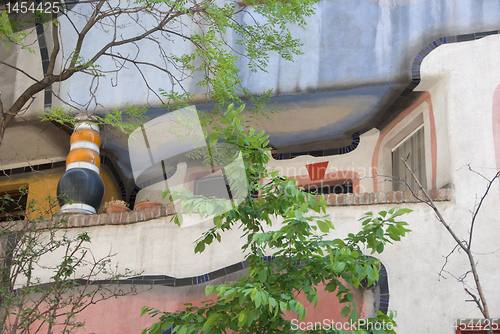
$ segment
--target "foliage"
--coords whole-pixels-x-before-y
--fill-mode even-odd
[[[293,55],[301,54],[301,42],[292,36],[289,27],[293,25],[305,27],[307,17],[314,15],[314,5],[321,0],[301,0],[279,1],[274,0],[248,1],[238,4],[232,1],[198,0],[183,1],[173,0],[140,0],[133,2],[111,2],[103,0],[77,4],[69,10],[63,10],[49,18],[44,18],[44,37],[54,46],[49,52],[49,62],[43,75],[39,76],[15,65],[0,60],[0,67],[5,66],[16,69],[27,78],[27,84],[23,94],[14,99],[14,103],[0,108],[0,141],[6,127],[16,115],[27,109],[37,93],[56,83],[66,81],[77,73],[89,76],[88,87],[78,89],[88,89],[88,100],[84,101],[60,95],[56,89],[51,92],[64,105],[53,107],[46,119],[71,122],[70,111],[82,112],[107,109],[98,101],[101,80],[111,80],[111,86],[118,86],[119,72],[135,70],[135,78],[143,78],[143,85],[148,89],[147,105],[163,105],[166,109],[176,108],[198,101],[216,102],[215,110],[230,103],[242,103],[242,99],[250,99],[256,110],[269,101],[271,90],[255,97],[243,84],[238,72],[245,62],[252,71],[266,70],[270,53],[276,53],[284,59],[291,60]],[[3,14],[0,24],[0,34],[6,44],[15,43],[23,45],[32,31],[35,22],[16,22],[24,26],[24,30],[19,28],[20,33],[12,34],[7,15]],[[114,110],[101,119],[102,123],[118,126],[122,130],[129,131],[118,111]],[[153,87],[147,77],[151,72],[154,77],[162,76],[165,87]],[[66,37],[63,41],[60,36],[62,26]],[[99,36],[100,43],[94,43],[95,36]],[[194,94],[195,84],[201,88],[196,88],[199,94]],[[135,80],[133,85],[140,85],[139,80]],[[151,50],[157,50],[157,54],[151,54]],[[150,94],[155,98],[150,102]]]
[[[106,112],[104,116],[96,115],[89,115],[89,119],[92,118],[92,123],[100,126],[104,126],[106,125],[120,129],[124,133],[129,134],[133,132],[137,127],[141,125],[146,116],[145,116],[147,109],[129,105],[127,104],[123,111],[114,108],[112,112]],[[71,109],[68,111],[64,110],[60,105],[42,113],[41,121],[53,121],[65,125],[69,125],[72,127],[76,126],[79,122],[74,116]]]
[[[210,143],[221,140],[225,143],[236,145],[242,152],[250,194],[258,192],[258,197],[249,196],[239,205],[226,210],[228,201],[215,198],[204,199],[185,190],[175,194],[177,198],[182,195],[181,209],[187,213],[198,212],[203,216],[218,215],[213,218],[214,226],[204,233],[196,243],[195,252],[203,252],[214,240],[221,241],[223,231],[239,227],[246,241],[242,249],[248,264],[248,275],[233,283],[206,287],[206,294],[215,294],[214,298],[205,302],[202,306],[187,305],[185,310],[177,312],[161,312],[144,306],[142,314],[159,316],[158,322],[142,332],[153,334],[161,333],[173,326],[176,333],[224,333],[228,330],[240,333],[288,333],[291,329],[290,322],[285,319],[285,312],[290,311],[303,320],[308,312],[303,304],[295,300],[299,294],[304,294],[311,303],[317,303],[319,288],[336,294],[340,303],[345,303],[341,315],[356,322],[358,314],[350,287],[359,288],[364,281],[369,286],[377,282],[380,263],[374,258],[363,254],[364,247],[372,253],[381,253],[387,243],[400,240],[408,231],[406,222],[398,221],[398,217],[412,210],[395,208],[375,214],[369,212],[361,220],[362,230],[355,234],[350,234],[345,238],[328,239],[329,234],[335,228],[326,210],[327,205],[324,196],[304,192],[297,188],[295,181],[266,169],[270,149],[267,145],[267,136],[243,125],[242,108],[234,109],[231,104],[220,122],[223,126],[213,126],[213,133],[206,133]],[[383,321],[393,323],[392,315],[379,314],[379,318],[370,321]],[[165,191],[172,201],[174,192]],[[180,225],[179,216],[172,219]],[[260,184],[259,179],[271,181]],[[356,333],[366,333],[359,329]]]
[[[11,41],[18,44],[32,53],[34,52],[29,46],[24,43],[24,39],[29,35],[29,32],[22,28],[26,22],[20,22],[10,21],[8,15],[7,11],[4,10],[0,16],[0,41],[7,50],[11,50]]]
[[[99,259],[94,257],[89,247],[90,237],[85,231],[73,236],[63,231],[67,226],[67,220],[63,217],[47,219],[41,218],[47,214],[53,215],[58,202],[48,197],[48,204],[43,211],[33,200],[28,200],[25,208],[20,199],[5,195],[0,198],[0,212],[7,220],[0,223],[0,332],[5,333],[71,333],[84,326],[84,322],[78,319],[77,315],[88,306],[102,300],[133,292],[122,290],[111,282],[125,276],[114,273],[110,265],[112,254]],[[59,263],[48,264],[45,259],[54,255],[59,257]],[[106,277],[109,281],[105,284],[95,284],[96,277]],[[15,215],[8,215],[7,209],[22,212]],[[22,187],[21,192],[24,197],[30,195],[26,189]],[[50,279],[42,279],[38,276],[43,272],[45,276],[50,275]]]

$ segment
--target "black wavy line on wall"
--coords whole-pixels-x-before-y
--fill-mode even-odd
[[[358,147],[360,140],[360,133],[356,132],[352,135],[352,143],[344,147],[329,149],[325,150],[321,150],[302,152],[280,153],[273,153],[272,155],[275,160],[285,160],[292,159],[299,156],[308,155],[315,157],[331,156],[336,155],[340,155],[348,153],[354,151]]]
[[[116,281],[104,280],[91,281],[93,285],[103,284],[136,285],[164,286],[171,287],[180,287],[191,286],[204,283],[244,270],[248,268],[248,261],[243,261],[209,273],[197,276],[182,278],[177,278],[165,275],[144,275]],[[379,272],[379,279],[376,284],[365,289],[372,290],[377,288],[380,290],[379,307],[377,311],[380,311],[387,315],[389,304],[389,291],[387,270],[381,262],[381,268]],[[273,256],[265,256],[264,261],[273,261]],[[75,280],[75,282],[82,284],[86,284],[86,280]]]
[[[490,31],[443,37],[436,39],[425,46],[415,57],[411,65],[411,82],[403,91],[400,95],[385,112],[375,127],[380,129],[386,124],[387,124],[402,110],[408,107],[410,103],[414,101],[411,97],[414,90],[419,84],[421,80],[421,65],[424,58],[441,45],[477,40],[487,36],[500,34],[500,30],[494,30]]]
[[[50,63],[48,49],[45,37],[43,24],[36,23],[36,28],[37,36],[40,52],[42,62],[42,66],[44,77],[46,74],[48,69],[49,61]],[[52,106],[52,85],[48,85],[44,90],[44,108],[49,110]]]

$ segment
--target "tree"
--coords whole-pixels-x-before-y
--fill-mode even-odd
[[[490,334],[493,334],[493,329],[498,329],[498,324],[492,322],[486,297],[482,287],[477,267],[477,261],[475,257],[475,253],[472,248],[472,244],[474,233],[474,227],[477,222],[477,218],[481,208],[492,186],[496,180],[500,178],[500,172],[496,172],[490,179],[468,166],[469,171],[474,172],[486,181],[486,187],[478,202],[474,205],[474,209],[471,211],[472,215],[469,226],[469,235],[467,239],[460,238],[456,231],[451,227],[451,223],[447,221],[441,212],[422,185],[406,160],[402,159],[403,162],[423,194],[423,198],[417,198],[428,205],[434,211],[436,218],[446,230],[456,244],[447,256],[445,256],[445,262],[439,274],[442,278],[444,273],[448,273],[464,286],[463,288],[466,294],[471,297],[485,320],[484,325]],[[460,275],[453,275],[445,269],[449,259],[457,250],[464,252],[470,270]],[[478,328],[482,328],[478,322],[469,322],[456,324],[459,328],[462,325],[468,325]],[[470,273],[473,278],[473,288],[468,284],[466,279]],[[414,192],[405,180],[400,180],[405,183],[415,196]]]
[[[71,235],[63,230],[67,225],[67,217],[41,218],[48,214],[53,215],[58,203],[53,199],[48,199],[49,204],[42,209],[34,200],[28,200],[26,204],[22,203],[28,194],[27,190],[22,188],[20,197],[14,198],[8,195],[0,196],[0,216],[5,220],[0,222],[0,333],[72,333],[86,324],[77,318],[79,313],[91,305],[104,300],[135,292],[135,287],[124,288],[115,284],[118,279],[127,277],[128,273],[124,275],[115,272],[111,265],[112,253],[99,259],[93,256],[90,246],[90,236],[85,232]],[[46,261],[55,254],[59,255],[60,263]],[[41,274],[50,276],[50,280],[40,278]],[[12,210],[17,214],[11,215]]]
[[[148,90],[157,99],[147,104],[177,106],[177,104],[203,99],[223,104],[230,102],[241,102],[241,97],[249,98],[257,105],[267,99],[268,94],[257,98],[242,86],[237,65],[240,58],[246,59],[252,71],[265,70],[269,52],[276,52],[285,59],[291,60],[293,54],[300,54],[300,42],[292,36],[287,28],[289,24],[305,27],[305,18],[314,13],[314,4],[321,0],[293,0],[287,1],[265,0],[250,0],[239,3],[229,1],[222,4],[214,0],[157,0],[120,1],[112,2],[101,0],[77,5],[70,10],[59,8],[54,2],[52,16],[41,19],[37,16],[24,22],[9,22],[6,10],[2,13],[0,23],[0,38],[7,46],[13,43],[24,45],[25,39],[33,33],[35,24],[44,20],[44,36],[53,45],[45,72],[42,77],[37,77],[21,68],[2,60],[0,66],[12,68],[21,73],[27,81],[25,89],[11,105],[3,105],[0,98],[0,144],[9,123],[17,116],[26,111],[37,94],[53,84],[61,83],[80,73],[89,76],[88,101],[75,101],[69,96],[62,96],[52,89],[52,94],[64,105],[57,113],[70,107],[74,110],[89,111],[103,107],[96,98],[101,80],[109,79],[112,85],[117,85],[118,74],[130,67],[134,68]],[[161,75],[169,87],[151,87],[145,72],[147,68],[154,70],[156,76]],[[206,89],[202,95],[195,97],[191,89],[184,84],[194,77],[197,86]],[[142,109],[126,109],[130,116],[140,117]],[[243,23],[241,18],[245,14],[252,23]],[[152,57],[149,51],[153,45],[158,52]],[[13,29],[12,24],[22,25]]]
[[[326,202],[323,196],[306,193],[297,188],[295,181],[285,177],[278,177],[277,173],[266,169],[270,151],[264,131],[257,133],[245,123],[242,114],[243,106],[236,110],[231,105],[219,122],[225,126],[214,125],[211,133],[205,134],[211,147],[200,154],[217,149],[217,142],[234,145],[242,152],[249,193],[259,193],[258,197],[247,196],[237,207],[227,208],[228,200],[220,200],[214,197],[205,198],[185,190],[164,192],[173,202],[180,197],[180,210],[187,213],[197,213],[206,218],[215,212],[214,225],[198,239],[194,252],[203,252],[206,247],[216,240],[221,241],[221,232],[240,226],[245,240],[242,250],[248,263],[248,275],[233,283],[207,287],[206,293],[217,295],[200,306],[187,305],[186,309],[178,312],[162,312],[144,306],[142,314],[148,314],[154,317],[159,316],[159,321],[142,332],[153,334],[161,333],[171,327],[175,333],[225,333],[229,331],[241,333],[287,333],[295,329],[284,317],[285,311],[292,311],[303,321],[307,311],[304,306],[296,300],[299,294],[304,294],[310,302],[317,303],[319,288],[336,294],[340,303],[346,303],[341,314],[356,323],[358,315],[349,284],[357,288],[363,285],[369,286],[378,281],[379,261],[372,257],[363,255],[363,247],[374,253],[382,253],[387,243],[400,240],[408,231],[406,222],[398,221],[398,217],[412,210],[395,208],[375,214],[369,211],[362,219],[362,230],[345,238],[329,240],[326,236],[335,227],[326,211]],[[371,324],[351,329],[353,333],[380,333],[379,328],[374,329],[373,322],[382,322],[386,333],[394,333],[392,316],[379,313],[377,318],[368,319]],[[334,328],[323,328],[323,332],[340,332]],[[226,170],[226,178],[232,181],[231,170]],[[261,179],[271,179],[268,183],[259,184]],[[173,217],[174,222],[180,223],[177,215]]]

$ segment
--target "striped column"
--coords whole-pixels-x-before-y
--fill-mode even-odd
[[[60,213],[73,214],[95,214],[101,205],[104,195],[104,184],[99,174],[100,166],[100,150],[101,138],[98,125],[94,123],[94,119],[90,116],[86,115],[77,115],[76,117],[79,122],[75,127],[74,131],[70,139],[70,151],[67,157],[66,164],[66,171],[61,178],[58,184],[57,192],[59,204],[62,207]]]

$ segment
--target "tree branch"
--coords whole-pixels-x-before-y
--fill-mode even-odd
[[[38,82],[38,79],[36,79],[27,73],[23,70],[15,66],[9,64],[3,61],[0,61],[0,64],[4,65],[13,69],[20,72],[26,76],[30,79],[36,82]]]
[[[482,288],[477,270],[476,264],[474,261],[473,255],[471,251],[470,243],[460,241],[460,240],[441,214],[439,210],[434,204],[427,192],[423,187],[414,173],[404,158],[401,159],[412,176],[420,188],[424,192],[429,204],[436,214],[439,220],[453,238],[459,247],[463,249],[467,255],[469,263],[474,279],[479,296],[479,299],[465,288],[465,291],[472,296],[483,316],[488,322],[488,330],[490,334],[493,334],[489,312],[488,305]],[[473,219],[471,223],[470,238],[469,240],[472,240],[472,228],[476,217],[481,205],[489,190],[494,180],[499,177],[500,173],[499,171],[492,180],[490,180],[486,191],[481,198],[480,204],[476,210]]]

